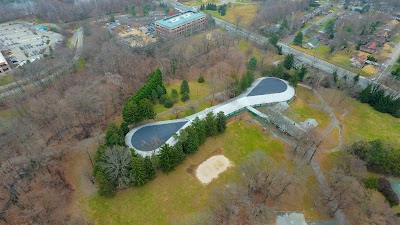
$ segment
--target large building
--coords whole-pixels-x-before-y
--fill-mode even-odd
[[[10,70],[10,68],[5,58],[1,52],[0,53],[0,77],[5,75],[6,72]]]
[[[197,31],[203,29],[205,25],[206,21],[205,15],[199,12],[191,11],[188,11],[181,13],[159,20],[155,22],[156,33],[163,37],[171,37],[186,36],[191,35]]]

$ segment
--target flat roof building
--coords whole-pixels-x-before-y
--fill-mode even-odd
[[[203,29],[205,25],[206,19],[204,14],[199,12],[191,11],[186,11],[163,19],[155,22],[156,33],[163,37],[170,37],[187,36],[191,35],[199,30]]]
[[[6,72],[10,70],[10,68],[5,58],[1,52],[0,53],[0,77],[5,75]]]

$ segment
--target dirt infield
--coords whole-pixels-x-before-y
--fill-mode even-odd
[[[223,172],[228,168],[232,166],[232,164],[225,156],[221,155],[217,155],[211,157],[198,166],[197,170],[196,171],[196,176],[199,180],[201,183],[206,184],[210,183],[211,181],[219,176],[219,174]]]

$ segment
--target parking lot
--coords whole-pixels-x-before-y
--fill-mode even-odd
[[[16,22],[11,22],[0,24],[0,50],[5,53],[5,57],[7,58],[9,62],[15,66],[24,64],[27,62],[32,62],[43,57],[43,55],[49,52],[49,47],[52,46],[54,48],[55,43],[61,43],[63,39],[63,36],[57,33],[50,31],[50,28],[23,21]]]

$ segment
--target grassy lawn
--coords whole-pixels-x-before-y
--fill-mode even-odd
[[[251,47],[251,43],[248,41],[244,40],[240,40],[238,46],[238,48],[242,51],[247,54],[247,51],[248,53],[250,47]],[[250,49],[252,50],[250,55],[256,57],[258,59],[260,59],[261,55],[259,49],[257,48],[252,48]]]
[[[349,66],[352,56],[348,54],[344,51],[343,50],[339,51],[335,51],[333,54],[329,54],[330,47],[325,45],[320,44],[317,48],[313,50],[311,49],[307,49],[297,46],[291,44],[290,46],[296,49],[306,53],[308,54],[329,62],[335,65],[346,69],[351,71],[355,73],[360,73],[361,75],[365,75],[366,73],[360,69],[352,67]]]
[[[190,6],[195,5],[195,6],[199,6],[203,4],[211,3],[216,4],[220,2],[219,0],[208,0],[210,1],[204,0],[205,1],[199,0],[189,0],[191,1],[183,2],[182,3],[182,4]]]
[[[190,156],[172,172],[168,174],[159,174],[157,178],[143,187],[137,188],[130,188],[119,193],[114,198],[105,198],[95,195],[83,201],[86,206],[87,212],[96,224],[172,224],[176,221],[179,221],[204,209],[209,199],[210,194],[215,187],[235,180],[238,175],[234,167],[221,174],[219,178],[213,181],[207,186],[202,185],[194,175],[194,169],[206,159],[215,154],[223,154],[236,165],[240,163],[251,152],[257,149],[265,151],[269,155],[280,162],[284,157],[284,145],[279,141],[270,136],[266,135],[258,125],[250,125],[243,122],[234,121],[228,127],[227,131],[223,134],[214,138],[209,138],[196,154]]]
[[[323,111],[313,108],[307,104],[319,104],[319,101],[316,99],[311,91],[305,88],[297,87],[296,92],[297,96],[294,101],[290,103],[290,107],[287,111],[285,115],[292,119],[296,122],[302,122],[308,118],[314,118],[318,123],[317,129],[320,130],[327,128],[330,122],[328,114]]]
[[[363,139],[371,140],[378,139],[391,143],[395,146],[400,146],[400,119],[394,117],[388,114],[378,112],[367,104],[363,104],[355,99],[346,96],[346,99],[340,104],[332,100],[332,104],[335,109],[335,113],[343,126],[343,140],[344,144],[351,144],[355,141]],[[333,97],[334,98],[342,93],[338,91],[330,89],[321,89],[320,92],[329,103]],[[349,110],[349,114],[343,119],[340,118],[343,113],[343,109]]]
[[[80,58],[76,63],[76,69],[79,71],[81,71],[85,69],[86,68],[86,64],[85,60],[84,60]]]
[[[255,16],[257,7],[254,5],[232,5],[234,6],[228,8],[225,16],[221,16],[217,11],[208,11],[211,15],[223,20],[225,20],[233,24],[237,24],[238,19],[239,21],[238,25],[244,27],[245,27],[249,26]]]
[[[336,126],[328,135],[324,140],[321,145],[320,148],[322,150],[331,150],[335,148],[339,145],[339,130]]]
[[[180,91],[181,80],[172,80],[170,84],[171,85],[166,85],[167,93],[170,95],[172,89],[176,89],[178,91],[179,95],[179,100],[178,102],[174,104],[174,107],[181,107],[187,105],[189,105],[194,102],[204,98],[205,97],[211,94],[211,89],[210,85],[207,81],[206,79],[204,83],[198,83],[197,80],[193,81],[188,81],[190,90],[189,97],[190,95],[190,100],[186,102],[182,102],[180,99],[181,98]],[[157,114],[170,110],[169,108],[165,108],[162,104],[158,104],[154,106],[155,111]]]
[[[5,76],[0,77],[0,86],[6,85],[12,83],[13,81],[11,77],[7,75]]]

